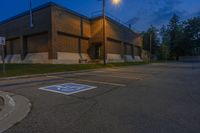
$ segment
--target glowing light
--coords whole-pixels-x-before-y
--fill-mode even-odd
[[[121,0],[112,0],[112,3],[115,5],[119,5],[121,2]]]

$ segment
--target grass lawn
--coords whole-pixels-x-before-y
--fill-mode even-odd
[[[38,74],[50,73],[59,72],[75,71],[80,70],[96,69],[99,68],[109,68],[114,67],[129,66],[136,65],[147,64],[143,62],[131,62],[129,63],[113,63],[105,65],[101,64],[85,64],[69,65],[65,65],[43,64],[6,64],[6,73],[3,73],[2,70],[2,64],[0,64],[0,77],[4,77],[19,76],[25,75]]]

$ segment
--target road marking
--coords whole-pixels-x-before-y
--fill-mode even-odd
[[[144,77],[130,77],[118,76],[104,75],[100,74],[102,75],[98,74],[77,74],[75,75],[79,75],[83,76],[81,75],[95,76],[109,77],[120,78],[124,79],[137,80],[143,80]]]
[[[61,77],[57,76],[48,76],[46,77],[53,78],[63,78],[77,81],[81,81],[86,82],[95,83],[109,85],[116,86],[125,87],[126,85],[125,84],[121,84],[109,82],[105,82],[92,80],[88,80],[77,78]]]
[[[45,76],[48,78],[61,78],[63,77],[57,76]]]
[[[110,77],[119,78],[124,79],[137,80],[143,80],[143,78],[134,77],[136,78],[132,77],[116,76],[106,75],[102,75],[96,74],[98,75],[92,74],[87,74],[85,75],[97,76]]]
[[[98,87],[81,84],[71,83],[66,83],[64,84],[52,85],[50,86],[38,88],[41,90],[52,92],[58,93],[62,94],[69,95],[85,91],[90,90]]]
[[[116,86],[124,87],[127,85],[123,84],[119,84],[110,82],[105,82],[92,80],[88,80],[76,78],[67,78],[65,79],[69,79],[77,81],[80,81],[94,83],[102,84]]]

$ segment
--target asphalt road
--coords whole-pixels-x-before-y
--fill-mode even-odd
[[[26,97],[31,101],[33,106],[31,112],[25,119],[6,131],[6,133],[200,133],[200,64],[196,63],[172,63],[164,64],[155,64],[120,68],[104,69],[95,70],[95,71],[72,74],[62,74],[55,76],[45,76],[41,77],[0,81],[0,90],[18,94]],[[72,82],[85,84],[98,87],[95,89],[75,94],[69,96],[61,94],[39,90],[40,87],[62,83],[70,83]]]

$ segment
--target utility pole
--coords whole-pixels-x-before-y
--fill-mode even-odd
[[[151,60],[152,50],[152,33],[150,33],[150,52],[149,61],[151,64]]]
[[[106,57],[107,59],[106,50],[106,43],[107,39],[106,34],[106,0],[102,0],[102,8],[103,22],[103,61],[105,66],[106,64]],[[120,4],[121,0],[112,0],[112,2],[115,6],[116,5]]]
[[[102,8],[103,22],[103,61],[105,66],[106,64],[106,21],[105,23],[106,19],[105,12],[105,8],[106,4],[105,6],[106,3],[105,2],[107,1],[103,0],[102,5],[103,3]]]

